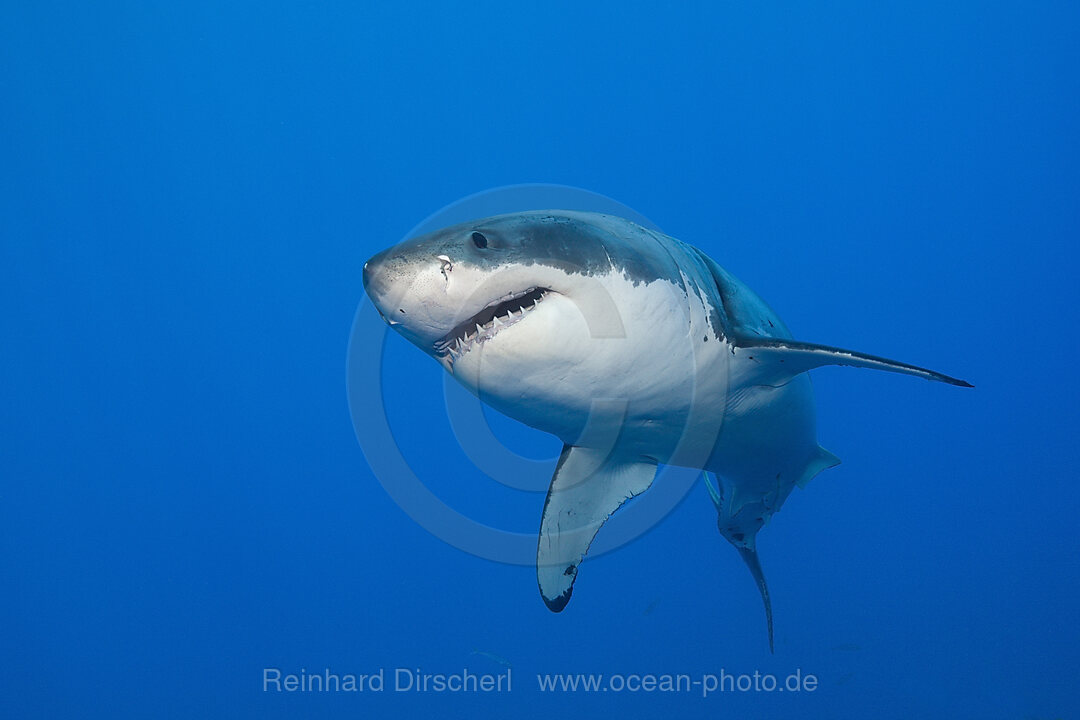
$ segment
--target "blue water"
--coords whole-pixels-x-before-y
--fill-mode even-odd
[[[714,3],[657,10],[614,2],[533,6],[324,3],[42,3],[6,3],[0,17],[0,717],[393,717],[1078,718],[1080,669],[1076,329],[1080,90],[1079,13],[1073,3]],[[662,522],[629,546],[585,561],[571,605],[557,616],[542,605],[531,568],[492,562],[447,544],[410,519],[376,479],[355,436],[346,396],[346,354],[365,260],[450,202],[489,188],[528,182],[561,183],[609,196],[707,252],[768,300],[800,339],[842,345],[932,367],[974,382],[975,391],[843,367],[815,371],[821,442],[844,461],[795,494],[759,538],[776,614],[777,653],[769,655],[759,598],[746,570],[715,529],[715,513],[701,484]],[[543,494],[508,489],[475,470],[449,427],[441,369],[398,336],[386,338],[385,413],[413,470],[445,503],[480,522],[530,534],[538,526]],[[539,692],[536,674],[793,673],[816,676],[812,692]],[[512,665],[511,693],[393,692],[393,668],[501,674]],[[264,670],[388,674],[383,693],[266,692]],[[553,439],[493,416],[494,433],[514,452],[554,466]]]

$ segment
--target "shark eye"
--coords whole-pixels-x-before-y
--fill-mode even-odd
[[[471,236],[472,241],[476,247],[482,249],[487,248],[488,244],[488,240],[482,233],[478,232],[473,232]]]

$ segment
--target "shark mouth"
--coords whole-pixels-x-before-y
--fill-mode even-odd
[[[550,291],[548,288],[537,287],[505,297],[490,304],[471,317],[455,327],[434,345],[435,354],[440,357],[449,357],[451,363],[465,352],[480,344],[489,340],[502,330],[519,322],[524,316],[533,311]]]

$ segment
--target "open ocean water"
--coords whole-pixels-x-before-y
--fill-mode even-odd
[[[1069,2],[579,3],[48,2],[6,2],[0,16],[0,718],[960,718],[1037,720],[1080,717],[1077,263],[1080,232],[1080,10]],[[560,449],[556,439],[464,402],[436,364],[394,333],[364,333],[363,262],[460,198],[529,182],[563,186],[613,201],[709,254],[767,300],[799,338],[893,357],[971,380],[974,391],[846,367],[814,371],[820,442],[844,461],[794,494],[758,538],[776,615],[776,654],[769,654],[759,594],[737,555],[717,532],[715,512],[702,483],[634,542],[584,561],[572,603],[559,615],[544,608],[532,569],[448,542],[389,493],[404,478],[372,471],[370,442],[381,422],[423,487],[463,518],[522,541],[537,530],[544,497],[533,476],[490,478],[457,436],[449,408],[464,408],[466,428],[485,418],[506,457],[549,476]],[[349,345],[383,361],[377,382],[384,409],[349,406],[346,364]],[[420,689],[425,674],[459,687]]]

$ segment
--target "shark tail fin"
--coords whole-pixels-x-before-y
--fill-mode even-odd
[[[750,571],[757,585],[763,601],[766,617],[768,632],[770,653],[774,653],[774,629],[771,602],[767,585],[761,566],[758,554],[755,548],[736,545],[737,550]]]
[[[736,549],[747,566],[757,585],[763,602],[767,624],[770,652],[774,652],[774,631],[771,601],[767,585],[756,549],[756,528],[748,535],[732,535],[725,531],[722,521],[726,516],[723,487],[719,482],[711,479],[708,471],[702,471],[705,484],[710,497],[719,514],[718,526],[722,534]],[[838,459],[823,449],[820,450],[821,457],[811,463],[807,470],[808,479],[821,470],[839,463]],[[810,470],[816,466],[816,470]]]

